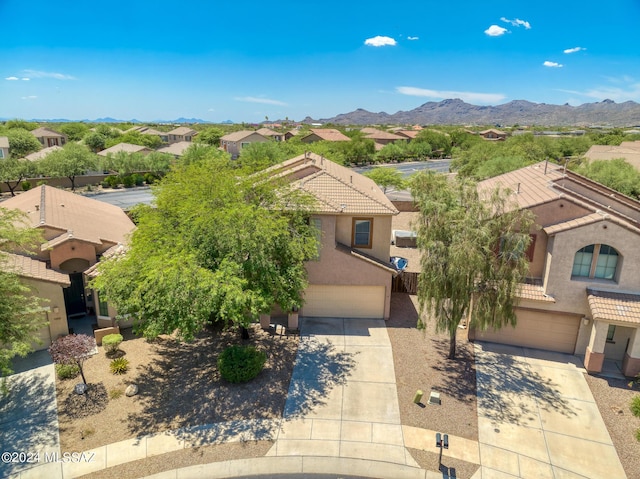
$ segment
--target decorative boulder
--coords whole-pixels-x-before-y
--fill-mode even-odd
[[[81,383],[80,383],[75,386],[74,390],[76,394],[81,395],[85,394],[88,389],[88,388],[87,384]]]
[[[138,394],[139,389],[137,385],[133,384],[132,384],[128,386],[125,391],[125,394],[127,397],[131,397],[137,394]]]

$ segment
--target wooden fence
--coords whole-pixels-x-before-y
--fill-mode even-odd
[[[397,292],[413,294],[417,294],[418,277],[419,273],[411,272],[404,272],[392,279],[392,292]]]

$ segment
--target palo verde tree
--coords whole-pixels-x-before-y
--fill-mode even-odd
[[[87,384],[83,369],[84,361],[89,358],[96,346],[96,341],[92,336],[81,334],[72,334],[56,339],[48,349],[54,363],[59,364],[70,364],[78,366],[84,384]]]
[[[143,207],[136,211],[138,226],[133,234],[127,251],[100,264],[98,277],[94,281],[94,287],[122,314],[133,314],[135,329],[149,338],[176,331],[184,339],[190,340],[212,320],[245,327],[276,303],[286,311],[302,304],[301,294],[307,284],[304,262],[314,256],[317,246],[314,231],[307,223],[303,199],[299,199],[294,192],[266,177],[267,173],[247,175],[230,164],[226,154],[213,149],[199,149],[204,156],[190,154],[188,161],[178,163],[154,191],[156,195],[155,208]]]
[[[35,163],[25,159],[8,158],[0,161],[0,182],[2,182],[6,185],[10,192],[11,196],[15,196],[15,190],[23,180],[30,177],[36,173],[37,167]]]
[[[508,191],[500,190],[479,192],[475,183],[459,178],[448,180],[446,176],[423,171],[413,178],[411,190],[420,213],[417,240],[422,256],[418,287],[420,310],[435,321],[437,332],[448,332],[450,338],[449,359],[455,358],[457,329],[462,319],[470,314],[472,323],[479,329],[498,328],[508,325],[515,325],[516,319],[514,308],[517,302],[516,293],[528,270],[527,250],[530,240],[529,232],[534,222],[529,211],[512,208],[508,201]]]
[[[72,190],[75,190],[75,178],[86,173],[87,171],[97,169],[97,163],[96,157],[86,146],[70,142],[61,149],[53,151],[38,163],[40,172],[45,176],[58,177],[67,177],[71,183]]]
[[[0,208],[0,377],[11,373],[11,359],[16,356],[24,356],[32,350],[32,343],[38,332],[46,323],[46,317],[43,308],[43,300],[38,298],[35,292],[19,279],[15,271],[12,258],[7,252],[18,252],[23,253],[33,248],[42,241],[41,232],[29,226],[25,215],[18,210],[9,210],[5,208]]]
[[[385,193],[388,187],[393,187],[399,190],[403,189],[405,186],[405,181],[403,178],[402,174],[398,169],[389,167],[375,167],[363,175],[371,179],[382,188]]]

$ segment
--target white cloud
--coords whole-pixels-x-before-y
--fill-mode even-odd
[[[419,40],[419,37],[415,36],[408,36],[407,39],[411,41]]]
[[[462,92],[456,91],[444,91],[427,89],[405,86],[396,87],[396,91],[405,95],[423,97],[438,99],[453,99],[458,98],[464,101],[474,103],[493,104],[498,103],[505,99],[505,95],[497,93]]]
[[[30,78],[26,77],[21,78],[22,81],[30,81]]]
[[[633,83],[629,83],[626,88],[605,86],[599,86],[585,91],[565,90],[559,90],[569,93],[578,95],[600,101],[607,99],[615,101],[619,103],[631,100],[638,102],[640,101],[640,82]]]
[[[489,36],[495,37],[500,36],[501,36],[509,31],[508,30],[504,28],[497,25],[491,25],[488,29],[484,31],[485,34]]]
[[[206,111],[210,112],[214,112],[216,110],[212,108],[210,108]]]
[[[75,80],[76,78],[70,75],[65,74],[56,72],[47,72],[35,70],[24,70],[23,73],[31,78],[51,78],[59,80]]]
[[[573,48],[565,49],[563,52],[566,54],[576,53],[577,52],[586,50],[586,48],[580,47],[575,47]]]
[[[556,68],[562,68],[564,65],[561,64],[556,62],[548,61],[543,62],[543,64],[545,67]]]
[[[34,95],[30,95],[30,96],[21,97],[22,100],[32,100],[37,98],[38,97]]]
[[[284,102],[276,100],[266,98],[258,97],[246,96],[248,97],[236,97],[235,100],[245,102],[273,105],[285,106],[288,105]]]
[[[513,20],[508,19],[504,17],[501,17],[501,21],[511,24],[513,26],[519,27],[520,26],[524,26],[526,30],[531,28],[530,22],[522,20],[517,18]]]
[[[397,44],[396,40],[390,37],[386,36],[374,36],[376,37],[369,38],[365,40],[364,44],[368,46],[378,47],[387,46],[394,46]]]
[[[6,77],[5,80],[10,81],[15,81],[19,80],[19,78],[14,76],[9,76],[11,77]]]

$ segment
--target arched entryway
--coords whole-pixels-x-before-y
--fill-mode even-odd
[[[60,264],[60,269],[64,272],[69,274],[71,285],[64,289],[65,306],[68,317],[86,315],[85,286],[83,276],[83,271],[87,269],[90,265],[89,261],[78,258],[74,258],[66,261]]]

